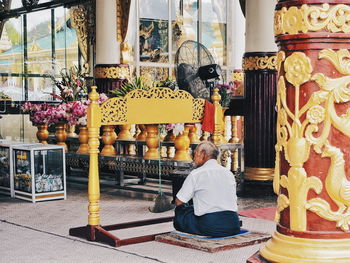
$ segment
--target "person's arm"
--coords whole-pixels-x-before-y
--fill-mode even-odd
[[[187,177],[184,182],[181,188],[177,194],[176,196],[175,203],[176,206],[179,206],[186,203],[193,198],[194,192],[194,185],[195,185],[194,181],[194,177],[192,173],[192,171]]]
[[[175,205],[178,206],[185,204],[185,203],[180,200],[181,199],[176,198],[175,201]]]

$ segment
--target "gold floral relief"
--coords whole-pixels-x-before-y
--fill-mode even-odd
[[[148,90],[137,89],[133,90],[126,94],[124,98],[150,98],[169,99],[188,99],[192,98],[191,94],[186,91],[182,90],[178,90],[174,91],[169,88],[152,88]]]
[[[340,4],[331,6],[326,3],[321,5],[309,5],[303,4],[300,8],[295,6],[289,8],[283,7],[282,9],[275,12],[275,23],[274,25],[275,35],[288,34],[296,34],[301,33],[314,32],[323,30],[328,32],[337,33],[339,32],[344,33],[350,33],[350,21],[349,17],[350,13],[350,8],[348,5]]]
[[[200,98],[195,98],[197,99],[193,99],[193,111],[192,120],[194,121],[203,120],[204,114],[205,100]]]
[[[95,78],[102,78],[121,79],[129,79],[131,74],[130,71],[129,67],[96,67],[94,71]]]
[[[246,70],[262,70],[266,69],[275,70],[277,69],[277,56],[266,56],[262,57],[257,56],[253,57],[245,57],[243,60],[243,69]]]
[[[111,98],[102,104],[100,108],[101,112],[101,125],[111,125],[114,123],[126,123],[127,121],[126,115],[127,111],[127,103],[126,99],[122,98]]]
[[[280,185],[288,190],[288,196],[280,194],[278,198],[276,220],[279,220],[279,213],[289,206],[290,210],[290,226],[292,230],[301,231],[306,231],[306,210],[310,210],[327,220],[336,222],[336,226],[345,231],[349,231],[350,219],[350,181],[346,178],[344,155],[340,149],[330,144],[328,140],[331,126],[335,127],[346,136],[350,138],[350,110],[345,114],[339,116],[335,109],[335,104],[350,102],[350,73],[348,69],[348,63],[350,55],[346,50],[335,51],[328,49],[319,52],[319,59],[325,59],[332,63],[337,70],[346,75],[341,77],[332,79],[321,73],[313,74],[313,68],[310,60],[303,52],[295,52],[286,58],[280,55],[285,72],[285,77],[279,77],[276,107],[278,111],[277,124],[276,165],[275,171],[279,169],[279,156],[283,149],[284,156],[291,167],[286,175],[280,175],[279,171],[275,172],[274,183],[275,192],[279,191]],[[311,147],[323,158],[329,158],[331,162],[324,184],[317,176],[309,176],[303,166],[309,158]],[[321,88],[312,94],[305,105],[299,107],[299,86],[309,81],[313,81]],[[330,205],[326,200],[318,197],[307,200],[308,191],[312,189],[319,195],[323,188],[338,207],[336,211],[331,210]],[[295,106],[294,111],[288,107],[286,97],[286,81],[290,83],[295,90]],[[301,116],[305,116],[303,122]]]
[[[86,7],[82,5],[79,6],[71,7],[70,12],[71,20],[73,28],[75,28],[77,32],[78,39],[78,43],[82,56],[85,61],[85,63],[84,67],[87,73],[89,70],[88,65],[89,61],[88,48],[88,12]]]

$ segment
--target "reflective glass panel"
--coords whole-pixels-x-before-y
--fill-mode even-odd
[[[44,10],[37,12],[29,13],[27,16],[27,38],[28,68],[28,73],[43,74],[49,69],[51,69],[52,59],[52,49],[51,26],[51,10]]]
[[[11,9],[20,8],[23,6],[22,3],[22,1],[20,0],[12,0],[11,3]]]
[[[5,24],[1,37],[0,42],[0,73],[22,73],[23,69],[23,41],[22,22],[22,18],[13,18],[8,20]]]
[[[55,29],[56,27],[55,36],[55,70],[57,75],[64,68],[69,68],[73,66],[78,64],[78,40],[76,30],[70,26],[69,14],[69,10],[62,7],[55,9],[55,18],[56,24]]]
[[[226,16],[227,8],[226,0],[217,0],[213,1],[209,0],[202,0],[202,24],[201,22],[202,30],[201,41],[203,45],[207,47],[213,56],[217,64],[224,65],[226,64],[226,46],[227,42],[226,37],[227,15]]]
[[[140,46],[140,61],[155,62],[168,62],[168,0],[144,0],[139,2],[140,4],[139,38]]]
[[[166,80],[169,76],[169,70],[168,68],[148,67],[140,67],[140,73],[142,77],[151,82],[156,81]]]
[[[51,81],[49,78],[37,77],[29,77],[28,80],[28,100],[33,101],[45,101],[52,100],[52,96],[51,95],[53,86]]]
[[[174,57],[176,52],[182,43],[186,40],[191,40],[198,41],[197,35],[198,35],[198,0],[173,0],[172,3],[172,53]]]
[[[9,75],[7,76],[0,76],[0,92],[4,93],[6,95],[10,96],[12,100],[17,101],[25,100],[24,99],[23,78],[21,77],[16,77]]]

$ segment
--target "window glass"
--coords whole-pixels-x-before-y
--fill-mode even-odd
[[[39,0],[38,4],[47,3],[47,2],[51,2],[53,0]]]
[[[33,101],[47,101],[52,100],[52,96],[50,95],[52,92],[52,82],[49,78],[37,77],[32,77],[28,78],[28,100]]]
[[[22,0],[12,0],[11,5],[11,9],[19,8],[23,7]],[[50,2],[53,0],[39,0],[38,3],[39,4],[48,3],[46,2]],[[29,2],[31,1],[26,0]]]
[[[141,67],[140,70],[141,76],[148,82],[153,82],[157,81],[166,80],[169,76],[169,70],[168,68],[152,67]]]
[[[11,97],[11,99],[15,101],[19,101],[24,100],[25,96],[24,95],[23,82],[23,78],[21,77],[17,77],[9,75],[3,75],[5,76],[0,76],[0,92],[1,92]]]
[[[11,9],[19,8],[23,7],[22,2],[21,0],[12,0],[11,3]]]
[[[52,60],[52,50],[51,27],[51,10],[44,10],[37,12],[29,13],[27,16],[27,39],[28,69],[28,73],[43,74],[46,69],[51,68]]]
[[[0,42],[0,72],[9,74],[14,73],[22,73],[23,67],[23,41],[22,22],[22,18],[13,18],[8,20],[5,24],[1,37]]]
[[[214,1],[208,0],[202,0],[202,24],[201,22],[202,30],[201,41],[203,45],[207,47],[213,56],[217,64],[224,65],[226,64],[226,35],[227,15],[226,17],[227,7],[226,0],[218,0]]]
[[[185,40],[192,40],[197,41],[198,29],[198,0],[173,0],[172,5],[173,10],[172,11],[172,53],[175,57],[176,52],[181,45]]]
[[[69,10],[62,7],[55,9],[56,32],[55,33],[55,71],[57,75],[64,68],[69,68],[73,66],[78,64],[78,42],[76,30],[72,28],[71,23],[69,17]]]
[[[140,8],[139,32],[140,52],[140,61],[149,62],[168,62],[168,0],[144,0],[139,2]]]
[[[76,30],[71,27],[68,9],[60,7],[54,10],[54,34],[52,34],[51,26],[52,16],[51,9],[30,13],[17,19],[13,18],[6,22],[2,36],[0,40],[0,91],[8,95],[14,100],[25,100],[26,96],[24,91],[27,90],[27,94],[28,100],[50,100],[53,98],[49,95],[54,87],[47,75],[58,74],[64,68],[69,68],[78,64],[78,43]],[[27,21],[27,43],[23,44],[23,25],[22,20],[26,17]],[[24,72],[24,51],[26,47],[27,53],[27,72]],[[28,78],[27,82],[24,78]]]

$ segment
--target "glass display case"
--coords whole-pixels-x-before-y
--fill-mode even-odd
[[[14,196],[17,198],[34,202],[57,199],[66,199],[66,185],[65,162],[64,146],[52,145],[42,145],[14,146],[13,149],[13,163],[14,185]]]
[[[12,197],[14,196],[13,179],[12,150],[13,146],[24,145],[38,145],[38,143],[29,143],[17,142],[5,140],[0,140],[0,192],[4,194],[10,195]]]

